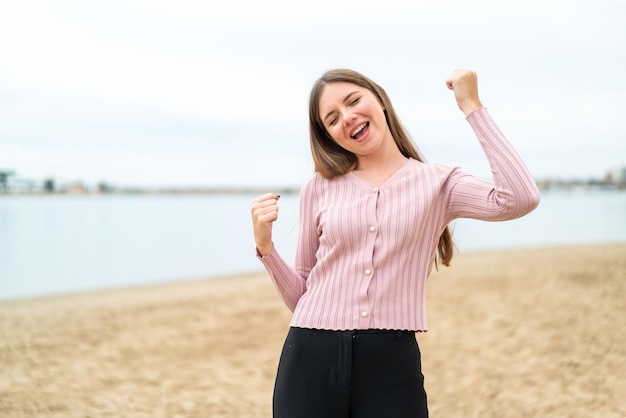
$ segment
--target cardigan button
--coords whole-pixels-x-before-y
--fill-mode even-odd
[[[369,231],[372,232],[376,232],[377,229],[376,226],[370,226]]]
[[[373,187],[372,190],[373,193],[377,193],[379,191],[378,187]]]
[[[365,318],[369,316],[369,313],[366,311],[362,311],[361,313],[361,317]]]
[[[366,275],[370,275],[372,274],[372,270],[370,269],[366,269],[365,272]]]

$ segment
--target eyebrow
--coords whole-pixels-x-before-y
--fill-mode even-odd
[[[349,93],[344,97],[343,102],[344,103],[348,102],[353,95],[359,93],[359,91],[353,91]],[[332,110],[326,114],[322,120],[324,123],[328,118],[328,117],[332,115],[336,111]]]

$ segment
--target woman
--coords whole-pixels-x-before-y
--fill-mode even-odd
[[[465,115],[488,159],[493,173],[493,181],[478,179],[456,167],[425,163],[400,122],[385,91],[363,75],[350,70],[333,70],[324,74],[313,86],[309,103],[310,139],[316,174],[300,188],[300,231],[294,268],[280,257],[272,242],[272,224],[277,220],[279,196],[270,193],[257,198],[251,204],[257,255],[267,270],[280,296],[294,313],[279,364],[274,391],[274,416],[278,418],[332,417],[373,418],[428,417],[428,412],[421,368],[421,358],[414,332],[426,332],[425,283],[434,263],[449,265],[453,254],[453,242],[447,224],[461,217],[493,221],[516,219],[532,211],[539,204],[539,192],[525,165],[495,124],[479,100],[476,73],[457,69],[445,82],[453,92],[458,106]]]

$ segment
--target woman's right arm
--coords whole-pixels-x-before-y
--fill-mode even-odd
[[[296,257],[296,265],[295,269],[285,262],[274,247],[272,240],[272,226],[278,217],[278,197],[270,193],[259,197],[251,202],[251,206],[255,240],[257,247],[257,256],[263,264],[269,274],[271,279],[278,294],[290,310],[294,311],[298,301],[306,289],[306,279],[310,270],[315,262],[315,252],[318,244],[311,244],[317,241],[315,222],[310,215],[312,207],[312,188],[309,182],[303,186],[300,195],[300,232]]]

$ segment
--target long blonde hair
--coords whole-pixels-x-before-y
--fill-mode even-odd
[[[385,90],[380,86],[365,76],[355,71],[347,69],[334,69],[326,72],[315,83],[311,91],[309,102],[309,117],[310,145],[316,171],[325,178],[329,179],[344,174],[355,169],[358,161],[357,156],[339,146],[328,133],[322,122],[319,111],[319,100],[325,86],[330,83],[337,82],[346,82],[351,83],[371,91],[382,105],[391,134],[401,153],[408,158],[413,158],[421,162],[425,162],[425,160],[413,142],[397,115]],[[441,263],[446,266],[450,265],[454,250],[451,228],[447,225],[439,238],[436,263]]]

